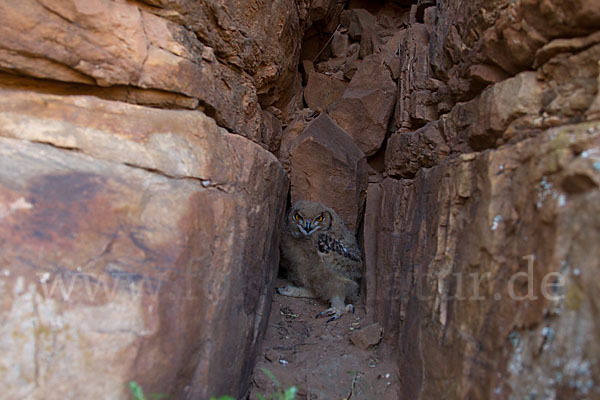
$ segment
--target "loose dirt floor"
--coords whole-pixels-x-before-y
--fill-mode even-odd
[[[340,319],[327,323],[327,317],[315,319],[315,315],[330,306],[316,299],[287,297],[274,293],[269,323],[257,365],[254,373],[249,400],[257,400],[259,394],[267,398],[278,390],[264,369],[270,371],[280,383],[283,390],[293,386],[297,387],[296,399],[353,400],[399,400],[399,381],[397,371],[388,348],[383,342],[365,349],[357,347],[350,339],[352,335],[364,336],[367,327],[374,328],[366,319],[364,307],[358,304],[355,313],[344,314]],[[277,280],[276,287],[288,285],[287,281]],[[362,335],[358,333],[363,328]]]

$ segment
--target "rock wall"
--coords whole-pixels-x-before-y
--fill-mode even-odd
[[[488,1],[420,2],[412,6],[404,28],[397,33],[399,66],[398,95],[385,150],[383,180],[369,183],[363,236],[366,256],[366,300],[369,313],[385,327],[387,338],[396,344],[404,399],[460,398],[595,398],[599,396],[600,352],[595,314],[599,306],[592,277],[599,273],[600,215],[598,211],[600,191],[599,54],[600,5],[596,2]],[[383,11],[373,10],[383,24]]]
[[[345,1],[323,0],[237,1],[11,0],[0,3],[0,240],[2,244],[0,284],[0,372],[8,398],[128,398],[128,381],[135,380],[148,392],[197,399],[228,393],[243,398],[269,312],[272,284],[278,262],[278,233],[290,180],[291,199],[322,200],[338,211],[363,242],[366,267],[362,287],[368,315],[385,326],[385,340],[396,348],[403,398],[598,398],[596,376],[600,376],[595,275],[599,270],[600,100],[600,7],[596,0]]]
[[[2,41],[0,69],[23,77],[38,78],[50,81],[30,81],[10,75],[3,78],[3,85],[27,86],[31,90],[91,94],[110,99],[163,107],[197,109],[205,112],[222,126],[257,142],[261,141],[261,108],[258,97],[263,97],[262,103],[266,108],[285,95],[279,93],[296,79],[301,36],[307,19],[308,5],[289,0],[266,4],[260,2],[188,1],[163,1],[77,0],[53,1],[37,0],[11,1],[0,4],[0,20]]]
[[[175,398],[203,399],[223,394],[244,395],[269,313],[273,281],[278,267],[278,232],[285,207],[287,180],[279,161],[267,151],[277,149],[282,136],[278,109],[293,100],[287,93],[297,79],[301,38],[306,24],[315,19],[308,4],[289,0],[275,2],[68,0],[11,0],[0,3],[0,209],[2,250],[0,272],[0,379],[4,399],[130,398],[129,381],[137,381],[148,397],[159,392]]]
[[[598,272],[598,203],[600,124],[595,122],[553,128],[516,144],[480,153],[468,153],[436,167],[420,171],[414,179],[386,179],[369,187],[368,210],[365,232],[371,239],[372,262],[367,277],[369,308],[397,342],[401,378],[407,398],[527,398],[536,394],[545,398],[595,398],[599,351],[597,339],[599,332],[594,320],[598,304],[593,295],[595,283],[587,280]]]
[[[598,273],[600,153],[599,97],[600,73],[600,5],[593,1],[466,1],[367,2],[355,0],[340,14],[337,29],[321,32],[330,40],[311,52],[313,36],[307,37],[301,55],[306,109],[296,115],[283,132],[279,156],[290,173],[293,198],[308,197],[326,202],[347,212],[347,223],[352,227],[356,216],[366,259],[364,293],[368,314],[385,327],[387,342],[395,345],[405,399],[470,398],[597,398],[600,352],[597,341],[600,332],[594,321],[598,306],[591,277]],[[340,160],[339,149],[348,145],[321,144],[318,151],[310,149],[307,139],[316,141],[315,123],[324,117],[308,123],[318,113],[327,114],[361,150],[367,160],[368,178],[361,174],[355,151],[346,150],[348,161],[324,161],[345,169],[342,188],[329,183],[330,169],[323,167],[324,159]],[[368,181],[364,219],[362,198],[344,192]]]
[[[127,382],[136,381],[149,393],[169,393],[179,397],[204,398],[217,393],[243,393],[254,362],[256,348],[267,321],[273,280],[278,262],[278,228],[283,212],[282,192],[286,179],[275,157],[243,137],[229,134],[200,112],[160,110],[86,97],[45,95],[3,90],[0,97],[1,142],[0,173],[2,264],[2,328],[0,365],[5,398],[128,398]]]

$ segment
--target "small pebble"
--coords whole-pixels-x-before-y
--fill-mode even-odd
[[[45,283],[49,280],[50,276],[50,273],[46,272],[41,276],[40,281],[40,283],[44,284]]]

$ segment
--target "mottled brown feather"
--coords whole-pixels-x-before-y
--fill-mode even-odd
[[[281,244],[282,256],[282,266],[287,270],[289,278],[298,286],[310,288],[321,300],[330,301],[334,296],[350,301],[356,301],[359,293],[359,286],[358,282],[362,275],[363,263],[360,250],[353,233],[346,228],[338,214],[332,209],[318,202],[299,201],[292,206],[287,216]],[[298,227],[299,221],[293,219],[297,212],[304,221],[313,220],[323,215],[322,227],[309,235],[305,235]]]

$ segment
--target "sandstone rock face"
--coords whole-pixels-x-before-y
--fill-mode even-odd
[[[400,75],[393,125],[395,132],[386,140],[384,181],[369,183],[364,225],[366,310],[385,328],[386,339],[396,343],[404,399],[454,398],[493,399],[544,397],[581,399],[600,397],[596,381],[599,371],[600,349],[597,340],[595,285],[585,278],[597,274],[600,180],[600,155],[598,32],[587,23],[598,18],[598,4],[578,2],[589,18],[559,2],[480,2],[476,0],[461,4],[441,3],[413,7],[407,28],[394,37],[400,49]],[[564,24],[555,26],[548,22],[564,18]]]
[[[400,76],[398,88],[398,98],[394,115],[395,129],[417,127],[425,123],[437,119],[437,113],[438,109],[432,93],[439,90],[441,83],[433,79],[429,58],[429,34],[424,24],[413,24],[402,36],[399,43],[400,63]]]
[[[302,33],[302,25],[296,3],[291,0],[248,7],[241,3],[149,0],[141,3],[101,0],[92,2],[72,0],[58,1],[35,0],[11,1],[0,4],[0,67],[5,70],[33,77],[108,87],[118,85],[176,93],[199,101],[202,109],[228,129],[259,142],[261,121],[259,95],[265,108],[275,102],[295,79],[300,47],[297,39]]]
[[[331,207],[340,215],[348,229],[356,231],[360,222],[366,196],[367,180],[367,166],[365,156],[347,133],[333,122],[327,115],[323,114],[308,124],[302,133],[293,143],[290,151],[291,169],[290,177],[292,202],[299,200],[319,201]]]
[[[363,152],[368,156],[374,154],[380,147],[386,135],[389,121],[395,101],[396,84],[391,78],[389,71],[385,68],[382,55],[371,55],[363,60],[361,64],[340,100],[329,107],[328,112],[331,117],[352,136]]]
[[[413,132],[405,132],[399,131],[393,134],[388,140],[385,157],[386,172],[390,176],[408,178],[412,178],[422,168],[432,167],[440,163],[450,152],[450,148],[446,143],[438,127],[438,123],[430,123]]]
[[[324,111],[328,106],[341,98],[348,85],[346,82],[335,77],[313,71],[308,73],[308,81],[304,91],[304,98],[309,108],[316,110]]]
[[[379,324],[375,323],[362,328],[359,330],[354,332],[350,337],[350,341],[357,347],[362,349],[366,349],[373,346],[377,345],[381,340],[383,336],[383,329]]]
[[[148,393],[169,393],[173,398],[200,399],[226,394],[243,398],[266,320],[278,254],[278,234],[289,175],[292,199],[320,200],[337,210],[349,228],[362,235],[365,264],[363,297],[376,341],[385,329],[384,345],[395,344],[403,399],[586,399],[599,397],[600,353],[597,318],[600,161],[600,3],[596,0],[336,1],[332,0],[263,2],[171,0],[11,0],[0,3],[0,264],[0,382],[10,399],[128,398],[127,383],[135,379]],[[304,81],[297,64],[304,61]]]
[[[291,158],[290,151],[298,138],[304,130],[309,122],[301,115],[288,125],[282,134],[282,140],[279,151],[277,155],[284,169],[288,172],[288,176],[291,172]]]
[[[281,121],[276,114],[280,114],[273,106],[268,109],[264,111],[263,110],[261,136],[261,144],[272,153],[277,153],[281,145],[282,135],[282,126]]]
[[[600,225],[600,124],[596,122],[555,128],[536,137],[492,151],[466,154],[453,161],[420,172],[414,180],[385,179],[374,192],[373,203],[379,204],[379,213],[368,213],[365,231],[375,236],[368,250],[376,249],[373,263],[374,271],[368,273],[368,303],[388,334],[396,335],[400,347],[399,362],[404,375],[403,385],[407,398],[524,398],[533,393],[543,393],[548,398],[591,398],[599,396],[595,382],[599,369],[600,348],[596,339],[600,332],[593,322],[598,303],[594,294],[598,285],[588,277],[598,274],[599,249],[596,244]],[[367,209],[375,207],[369,198]]]
[[[469,100],[480,94],[485,87],[501,81],[524,71],[537,69],[560,52],[564,55],[554,60],[561,65],[580,64],[583,68],[561,70],[573,87],[552,95],[566,103],[567,108],[578,108],[577,115],[585,106],[575,102],[584,102],[592,96],[590,86],[583,83],[584,79],[571,79],[579,72],[588,79],[596,79],[588,74],[597,68],[594,61],[573,60],[573,53],[578,53],[597,42],[597,24],[600,13],[597,3],[590,0],[582,0],[567,6],[559,2],[544,2],[536,0],[515,3],[505,0],[483,1],[474,0],[464,3],[446,3],[435,5],[430,2],[420,2],[411,13],[411,23],[403,32],[400,45],[401,78],[399,82],[399,92],[394,119],[394,129],[417,129],[450,111],[457,102]],[[554,119],[561,118],[563,124],[577,122],[577,118],[558,109],[560,102],[556,101],[557,107],[552,114]],[[566,100],[566,93],[571,93],[571,100]],[[582,14],[579,10],[586,10],[587,15]],[[552,25],[559,19],[564,22]],[[572,7],[579,7],[576,12]]]
[[[331,42],[331,49],[333,57],[342,57],[346,55],[348,51],[349,44],[350,44],[348,35],[340,33],[341,32],[336,31],[333,35]]]
[[[354,9],[344,11],[341,15],[340,22],[348,31],[348,35],[353,39],[360,41],[360,57],[364,58],[369,55],[380,51],[381,44],[380,39],[376,32],[377,18],[364,9]]]
[[[277,262],[277,233],[283,211],[284,173],[274,156],[241,136],[229,134],[200,112],[158,110],[88,97],[67,97],[2,90],[0,97],[0,219],[0,239],[2,243],[0,356],[3,396],[10,399],[129,398],[127,383],[135,379],[147,393],[166,393],[174,397],[205,398],[219,394],[244,395],[258,342],[265,327]]]

